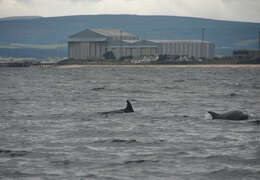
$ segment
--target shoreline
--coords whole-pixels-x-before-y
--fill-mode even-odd
[[[168,65],[160,64],[87,64],[83,65],[59,65],[55,67],[62,68],[74,68],[93,67],[166,67],[164,68],[171,67],[178,67],[182,68],[189,67],[199,67],[197,68],[205,67],[209,67],[222,68],[226,67],[233,68],[237,68],[239,67],[244,68],[242,67],[251,68],[260,68],[260,64],[189,64],[185,65],[167,64]]]

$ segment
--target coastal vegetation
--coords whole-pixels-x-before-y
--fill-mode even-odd
[[[106,52],[103,56],[105,58],[103,59],[110,60],[114,60],[117,58],[113,55],[115,54],[111,51]]]
[[[251,59],[237,59],[231,56],[216,57],[211,59],[201,58],[198,59],[193,57],[187,58],[182,58],[182,60],[180,60],[180,56],[173,56],[161,55],[157,61],[153,61],[140,63],[132,63],[134,62],[132,58],[128,58],[126,57],[118,60],[112,59],[102,59],[98,60],[92,59],[85,60],[73,59],[66,59],[58,62],[58,65],[75,65],[96,64],[101,64],[99,65],[106,64],[114,64],[121,65],[128,64],[126,65],[133,64],[149,64],[158,65],[162,64],[167,65],[185,65],[214,64],[243,64],[260,64],[260,56],[259,58]]]

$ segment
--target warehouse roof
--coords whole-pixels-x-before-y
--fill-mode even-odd
[[[70,35],[68,41],[71,42],[89,41],[103,41],[107,40],[107,37],[105,36],[95,32],[88,29],[85,30],[71,36]]]
[[[116,36],[127,36],[139,38],[137,36],[124,31],[119,29],[90,29],[95,32],[103,35],[107,37]]]
[[[149,40],[156,43],[201,43],[204,42],[202,43],[212,44],[212,43],[208,41],[196,40]]]
[[[112,41],[108,41],[108,44],[106,44],[110,47],[157,47],[157,44],[153,42],[145,40],[126,40],[120,41],[122,40],[116,40]]]
[[[134,35],[124,31],[117,29],[85,29],[87,30],[82,31],[71,36],[69,36],[68,41],[71,42],[76,42],[93,41],[105,41],[109,39],[113,39],[113,37],[130,37],[130,39],[138,39],[138,37]],[[119,39],[121,38],[117,38]],[[122,38],[124,39],[126,38]]]

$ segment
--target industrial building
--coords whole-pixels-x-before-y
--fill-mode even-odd
[[[237,50],[233,51],[233,57],[237,59],[248,59],[259,58],[260,56],[260,50]]]
[[[117,59],[119,59],[121,57],[139,57],[150,56],[154,56],[158,55],[158,45],[155,43],[150,41],[144,40],[124,40],[122,41],[108,41],[106,50],[108,51],[112,51],[116,58]]]
[[[214,57],[215,53],[215,47],[213,43],[207,41],[195,40],[152,40],[152,42],[154,42],[158,44],[158,48],[159,54],[166,55],[175,55],[191,57],[199,58],[201,57],[210,58]]]
[[[78,59],[98,59],[103,58],[103,56],[106,52],[111,51],[113,52],[115,57],[118,59],[121,57],[128,56],[136,57],[141,56],[152,56],[158,54],[157,49],[157,44],[155,43],[143,40],[139,40],[138,36],[133,35],[129,33],[119,30],[114,30],[92,29],[88,29],[69,37],[68,42],[68,46],[69,58]]]
[[[207,41],[193,40],[139,40],[138,36],[116,29],[109,30],[103,29],[87,29],[83,31],[69,37],[68,40],[68,52],[69,58],[76,59],[103,59],[103,55],[107,52],[112,51],[115,57],[118,59],[121,57],[139,57],[163,55],[176,55],[192,57],[198,58],[199,57],[203,57],[210,58],[214,56],[215,49],[214,44]]]

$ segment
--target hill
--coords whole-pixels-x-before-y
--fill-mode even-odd
[[[0,21],[4,21],[17,20],[29,20],[33,19],[42,18],[41,16],[14,16],[10,17],[0,18]]]
[[[67,37],[73,34],[88,28],[120,29],[137,35],[142,39],[172,39],[176,40],[180,39],[184,40],[193,39],[201,39],[201,29],[205,27],[205,40],[207,40],[215,43],[216,47],[216,54],[231,54],[234,49],[256,49],[258,46],[258,32],[260,28],[260,23],[234,22],[188,17],[166,16],[149,16],[127,15],[84,15],[80,16],[73,16],[55,17],[26,19],[10,20],[0,21],[0,56],[20,56],[16,50],[23,48],[25,52],[28,48],[34,57],[33,52],[35,50],[39,51],[38,45],[50,45],[50,47],[42,50],[54,51],[49,55],[52,56],[57,51],[57,47],[53,46],[56,44],[66,44]],[[40,58],[48,57],[48,53],[43,53],[44,55]],[[60,51],[64,53],[62,56],[67,54],[64,49]],[[19,47],[13,45],[15,44],[20,44]],[[22,48],[21,43],[26,46]],[[6,53],[5,49],[8,49],[8,53]],[[30,56],[28,51],[27,55]]]

